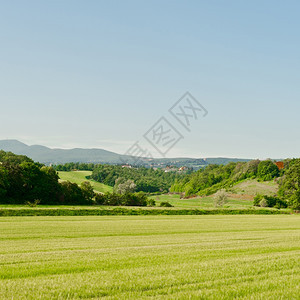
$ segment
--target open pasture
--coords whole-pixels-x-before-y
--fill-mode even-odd
[[[89,181],[93,187],[95,192],[99,192],[104,193],[113,191],[112,187],[99,182],[97,182],[91,179],[87,179],[86,177],[91,175],[93,173],[90,171],[59,171],[58,173],[61,180],[63,181],[67,181],[73,182],[79,185],[83,182],[85,181]]]
[[[200,196],[192,198],[186,199],[180,199],[180,195],[176,194],[162,194],[164,195],[150,196],[156,201],[156,205],[159,206],[161,202],[168,202],[174,206],[174,208],[183,209],[210,209],[215,208],[213,196],[201,197]],[[229,195],[228,201],[224,206],[224,208],[237,209],[245,209],[253,207],[253,200],[245,199],[241,199],[231,198]]]
[[[0,217],[0,237],[1,241],[0,256],[0,299],[170,299],[299,299],[300,265],[300,215],[260,216],[239,215],[235,216],[157,216],[67,217]]]

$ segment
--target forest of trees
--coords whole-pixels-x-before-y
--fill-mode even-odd
[[[77,184],[66,181],[61,183],[60,184],[57,172],[51,167],[40,164],[35,162],[26,156],[18,155],[8,152],[0,151],[0,203],[19,204],[29,203],[50,204],[91,204],[93,196],[92,188],[87,184],[83,184],[80,188]]]
[[[67,171],[78,170],[93,171],[96,165],[93,163],[82,163],[76,162],[78,163],[71,162],[63,164],[55,165],[52,167],[57,171]]]
[[[279,185],[278,195],[270,196],[257,195],[254,205],[278,206],[278,208],[288,206],[294,209],[300,209],[300,159],[284,159],[284,167],[281,171],[272,160],[254,160],[246,162],[232,162],[226,165],[210,165],[197,171],[187,173],[169,172],[159,169],[141,167],[137,168],[130,168],[114,165],[102,165],[70,163],[53,167],[46,166],[35,162],[26,156],[16,155],[10,152],[0,151],[0,203],[19,204],[29,203],[50,204],[72,204],[87,205],[94,204],[117,205],[152,205],[144,193],[164,193],[169,192],[180,193],[187,197],[194,195],[211,195],[222,189],[229,189],[235,184],[248,178],[266,181],[276,179]],[[68,181],[60,182],[57,170],[92,170],[92,179],[114,187],[114,193],[105,195],[95,195],[90,182],[84,182],[79,186]]]
[[[33,206],[38,204],[47,205],[90,205],[94,204],[109,205],[122,205],[141,206],[152,205],[156,204],[143,193],[134,193],[134,190],[129,190],[123,181],[123,188],[116,193],[98,194],[94,193],[93,188],[88,181],[84,182],[79,186],[75,183],[68,181],[59,182],[59,177],[57,172],[54,168],[37,163],[25,156],[20,155],[16,155],[10,152],[0,151],[0,204],[26,204]],[[94,165],[88,164],[71,164],[63,165],[68,169],[73,170],[75,167],[82,170],[89,168],[94,168]]]
[[[255,178],[262,181],[271,180],[282,175],[275,163],[270,160],[261,161],[259,160],[251,160],[253,161],[246,162],[230,163],[226,165],[210,165],[191,174],[186,176],[183,180],[176,180],[169,190],[172,192],[176,192],[183,193],[187,196],[198,194],[201,195],[209,195],[214,193],[221,188],[227,188],[240,181],[249,178]]]
[[[154,170],[153,168],[138,167],[140,168],[129,168],[120,166],[108,165],[97,165],[93,171],[92,178],[97,181],[113,187],[117,180],[132,180],[136,186],[135,189],[137,192],[141,191],[149,193],[157,192],[162,193],[168,192],[170,187],[176,180],[180,180],[184,178],[185,174],[178,173],[174,172],[166,172],[161,169]]]
[[[259,181],[267,181],[276,179],[279,184],[279,190],[278,195],[274,195],[273,198],[264,196],[266,201],[273,202],[270,206],[274,206],[277,204],[282,207],[286,205],[295,209],[300,209],[300,159],[286,159],[284,162],[284,169],[279,170],[276,164],[271,160],[266,160],[262,161],[258,160],[254,160],[247,162],[230,163],[226,165],[210,165],[191,174],[187,175],[181,180],[176,179],[170,190],[171,192],[182,193],[186,197],[193,195],[211,195],[222,189],[229,189],[235,184],[246,179],[256,179]]]

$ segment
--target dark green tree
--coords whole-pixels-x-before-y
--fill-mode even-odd
[[[89,203],[91,202],[86,200],[81,189],[76,183],[72,183],[68,181],[65,181],[61,183],[61,187],[62,193],[60,201],[61,204],[72,205],[86,205],[91,204]]]
[[[300,159],[296,159],[291,163],[289,168],[286,172],[284,177],[280,184],[279,195],[284,198],[288,200],[288,202],[289,206],[295,209],[299,210],[300,208]]]
[[[86,201],[91,202],[95,194],[92,186],[90,182],[86,181],[84,182],[82,182],[80,186],[82,191],[83,197],[84,197]]]
[[[270,160],[264,160],[266,161],[261,161],[258,166],[257,176],[259,180],[266,181],[271,180],[274,178],[278,177],[280,174],[278,167]]]

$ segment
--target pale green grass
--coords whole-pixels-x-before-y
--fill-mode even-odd
[[[189,209],[191,208],[200,209],[214,208],[214,200],[212,196],[206,197],[199,197],[187,199],[180,199],[180,195],[170,194],[165,194],[163,195],[154,196],[150,197],[152,198],[156,201],[156,205],[158,205],[162,202],[166,202],[166,201],[173,205],[176,208],[180,208],[180,209],[184,208]],[[224,208],[238,209],[247,208],[253,207],[253,201],[251,200],[236,199],[228,198],[228,202],[224,205]]]
[[[259,194],[268,195],[273,195],[277,193],[278,192],[279,184],[274,181],[259,182],[255,179],[250,179],[243,181],[235,185],[231,188],[232,192],[239,194],[255,195]]]
[[[300,215],[262,216],[242,216],[207,216],[89,217],[13,217],[0,219],[0,299],[186,299],[299,299],[300,265]]]
[[[188,199],[180,199],[180,195],[166,194],[162,194],[164,195],[151,196],[156,202],[156,206],[151,208],[151,209],[155,208],[159,209],[160,202],[167,202],[171,203],[174,207],[169,209],[211,209],[215,208],[214,205],[214,200],[212,196],[208,197],[199,197]],[[236,199],[228,198],[228,202],[224,206],[223,208],[236,209],[246,209],[253,208],[253,200]],[[37,208],[60,208],[83,209],[93,209],[98,207],[101,208],[112,208],[112,206],[77,206],[47,205],[38,205]],[[25,205],[16,205],[0,204],[0,209],[12,208],[17,209],[22,209],[29,207]],[[149,209],[149,207],[139,207],[145,209]]]
[[[109,186],[102,183],[97,182],[93,180],[88,180],[86,177],[91,175],[93,173],[90,171],[69,171],[71,172],[60,171],[59,174],[60,179],[65,181],[69,180],[68,181],[76,183],[79,185],[83,182],[85,181],[89,181],[93,187],[96,193],[97,192],[105,193],[108,192],[112,192],[113,188]]]

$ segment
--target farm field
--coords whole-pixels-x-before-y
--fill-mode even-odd
[[[94,298],[115,299],[293,299],[299,299],[300,265],[300,215],[262,216],[242,216],[146,216],[80,217],[20,217],[0,218],[0,237],[1,241],[0,256],[0,299],[90,299]]]
[[[93,173],[90,171],[68,171],[70,172],[63,171],[59,171],[58,173],[61,180],[64,181],[68,181],[76,183],[79,185],[83,182],[85,181],[89,181],[93,187],[95,192],[99,192],[104,193],[113,191],[113,187],[95,181],[90,179],[85,178]]]

